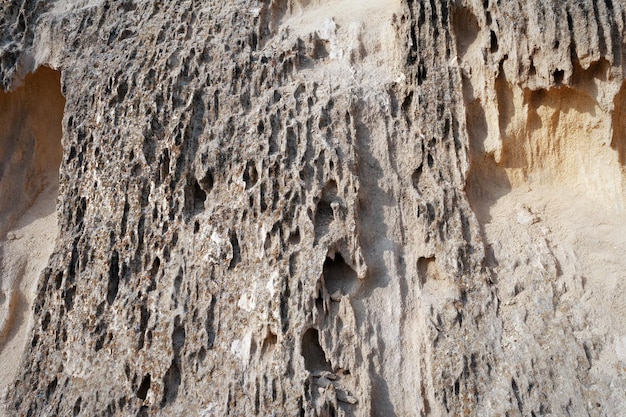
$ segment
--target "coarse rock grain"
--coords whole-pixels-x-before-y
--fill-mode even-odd
[[[519,416],[560,415],[618,416],[626,407],[626,259],[625,165],[626,158],[625,5],[613,0],[510,1],[476,0],[170,0],[10,0],[0,3],[0,244],[0,357],[3,411],[6,415],[393,416]]]

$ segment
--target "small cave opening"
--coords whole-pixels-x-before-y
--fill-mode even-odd
[[[62,138],[65,101],[61,87],[61,72],[47,67],[42,67],[27,75],[20,86],[13,91],[0,91],[0,184],[0,221],[0,318],[0,362],[8,364],[0,373],[0,391],[13,381],[19,364],[5,358],[12,351],[22,351],[26,343],[26,336],[39,275],[45,268],[52,253],[58,230],[56,205],[59,189],[59,168],[63,157]]]
[[[319,333],[317,329],[313,328],[309,328],[304,334],[302,339],[301,352],[305,362],[305,367],[309,372],[322,371],[331,371],[331,367],[328,361],[325,353],[319,342]]]
[[[559,86],[563,84],[565,74],[563,70],[555,70],[553,74],[554,82],[557,86]]]
[[[328,256],[325,261],[323,267],[323,271],[324,283],[329,295],[333,296],[334,294],[341,293],[338,295],[349,295],[354,293],[358,287],[358,277],[356,272],[345,261],[341,254],[337,253],[332,256]]]

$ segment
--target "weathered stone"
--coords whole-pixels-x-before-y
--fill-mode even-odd
[[[607,0],[513,1],[287,0],[221,1],[12,0],[0,3],[0,193],[0,248],[2,283],[0,298],[0,356],[6,415],[293,415],[316,416],[511,415],[619,415],[626,407],[626,297],[622,249],[626,243],[624,156],[626,148],[624,61],[624,3]]]

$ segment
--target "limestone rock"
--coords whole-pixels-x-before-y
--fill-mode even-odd
[[[0,3],[0,264],[0,350],[5,415],[201,415],[351,416],[562,415],[618,416],[626,407],[625,185],[626,115],[624,4],[616,1],[336,0],[170,0],[10,0]]]

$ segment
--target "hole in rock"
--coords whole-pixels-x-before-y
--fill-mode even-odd
[[[150,276],[154,278],[157,274],[160,268],[160,266],[161,262],[159,257],[158,256],[154,258],[152,264],[150,271]]]
[[[198,352],[198,358],[200,362],[202,362],[204,361],[206,357],[206,353],[207,353],[205,348],[203,347],[201,347]]]
[[[459,57],[462,57],[466,55],[472,45],[474,44],[478,37],[480,28],[478,21],[474,14],[468,8],[456,6],[452,15],[453,29],[456,40]]]
[[[82,401],[82,397],[78,397],[73,407],[73,416],[77,416],[80,414]]]
[[[37,280],[41,271],[45,268],[53,249],[58,229],[56,214],[56,203],[58,192],[59,168],[62,158],[62,123],[65,101],[61,91],[61,72],[42,67],[25,77],[23,85],[11,92],[0,91],[0,185],[0,301],[0,364],[0,392],[13,381],[26,340],[27,324],[30,320],[31,306],[34,300]]]
[[[302,340],[301,353],[305,361],[305,368],[311,372],[324,370],[331,371],[330,363],[328,362],[324,351],[319,342],[319,334],[317,329],[311,328],[304,333]]]
[[[553,74],[554,79],[554,83],[557,85],[561,85],[563,83],[564,77],[564,71],[562,70],[556,70]]]
[[[316,221],[316,225],[320,231],[321,230],[327,228],[333,220],[333,211],[331,206],[329,202],[325,201],[320,201],[317,206],[316,211],[315,217]]]
[[[110,261],[109,274],[109,280],[107,290],[107,301],[109,305],[112,305],[116,298],[119,288],[119,255],[117,251],[113,251],[113,253]]]
[[[301,239],[301,237],[299,229],[297,229],[289,235],[289,244],[292,245],[296,245],[300,243]]]
[[[151,385],[151,376],[148,372],[144,377],[137,391],[137,397],[143,400],[147,399],[146,398]]]
[[[268,333],[263,342],[261,350],[261,354],[264,355],[271,352],[275,347],[277,343],[277,335],[270,331],[268,331]]]
[[[238,238],[236,232],[231,231],[230,236],[230,242],[233,249],[233,256],[229,264],[228,269],[231,270],[235,268],[242,260],[241,255],[241,250]]]
[[[243,178],[245,185],[245,189],[248,190],[256,184],[258,180],[258,173],[254,161],[248,161],[244,170]]]
[[[490,52],[492,53],[496,53],[498,50],[499,49],[497,37],[494,31],[491,31],[490,34]]]
[[[163,378],[163,397],[161,403],[162,407],[169,403],[171,403],[175,401],[177,397],[180,384],[181,384],[181,372],[180,367],[176,359],[174,359],[171,364],[168,370]]]
[[[412,184],[415,190],[422,194],[429,192],[428,182],[423,180],[422,176],[423,172],[423,168],[421,165],[415,169],[411,176]]]
[[[169,177],[170,173],[170,163],[169,150],[165,149],[162,154],[159,161],[159,174],[158,178],[157,185],[159,185],[165,181]]]
[[[188,181],[187,186],[185,190],[185,210],[186,214],[192,217],[200,213],[204,210],[204,205],[207,197],[207,193],[203,187],[200,181],[199,181],[191,177]],[[213,183],[211,176],[210,181],[211,188]]]
[[[213,188],[214,184],[214,180],[212,172],[208,171],[207,171],[203,177],[198,181],[198,183],[200,187],[205,194],[203,201],[206,199],[206,194],[211,192]]]
[[[331,204],[337,195],[337,185],[335,181],[332,180],[327,183],[322,191],[322,195],[320,200],[317,205],[315,213],[315,226],[316,242],[329,231],[329,227],[334,219],[334,213]]]
[[[149,318],[150,320],[150,312],[146,306],[142,305],[140,309],[139,337],[138,345],[137,349],[140,350],[144,347],[145,341],[145,333],[147,329]]]
[[[41,327],[43,331],[46,331],[51,319],[51,316],[49,312],[45,312],[47,313],[45,314],[41,324]]]
[[[65,100],[61,93],[60,73],[47,67],[42,67],[32,74],[27,75],[22,86],[11,92],[0,91],[0,125],[4,126],[0,133],[0,191],[3,195],[12,197],[0,199],[0,234],[4,235],[15,220],[41,196],[55,202],[58,189],[58,171],[62,156],[61,138],[62,134],[62,122]],[[39,209],[54,212],[53,204]],[[51,188],[54,193],[48,192]]]
[[[204,207],[204,203],[206,199],[206,193],[200,185],[198,181],[193,184],[193,204],[195,212],[201,211]]]
[[[326,259],[323,266],[323,273],[325,286],[329,294],[332,295],[339,292],[343,295],[351,294],[355,292],[358,286],[358,279],[357,274],[345,261],[341,254],[336,253],[333,258],[329,256]]]
[[[441,279],[436,263],[434,256],[429,258],[424,257],[420,257],[417,263],[417,267],[420,285],[422,288],[428,280],[433,279],[437,280]]]

